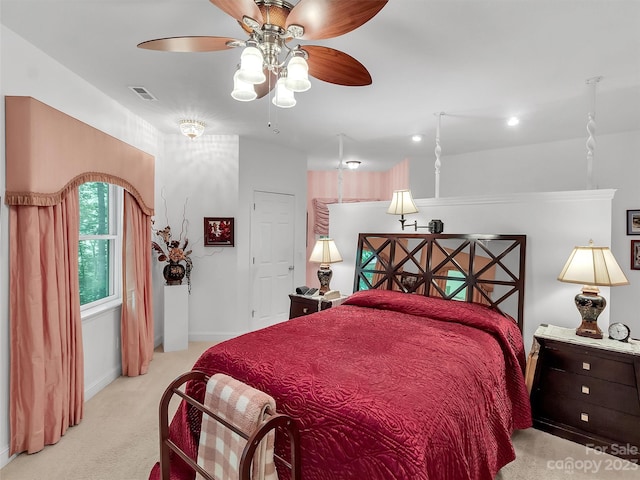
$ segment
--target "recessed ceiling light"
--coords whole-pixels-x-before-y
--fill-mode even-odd
[[[519,124],[519,118],[515,116],[513,116],[508,119],[507,124],[509,126],[515,126]]]
[[[412,141],[415,142],[421,142],[423,138],[423,135],[419,134],[414,134],[412,137]]]

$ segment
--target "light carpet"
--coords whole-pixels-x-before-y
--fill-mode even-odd
[[[68,430],[59,443],[33,455],[21,454],[0,471],[0,479],[8,480],[147,480],[151,468],[158,459],[158,402],[166,386],[180,374],[190,369],[197,358],[210,344],[202,342],[192,342],[188,350],[175,352],[156,351],[147,374],[136,378],[120,377],[87,402],[85,406],[85,415],[81,424]],[[610,455],[599,454],[582,446],[534,429],[516,432],[513,437],[518,459],[502,469],[495,480],[640,480],[640,468]],[[172,408],[176,408],[177,400]]]

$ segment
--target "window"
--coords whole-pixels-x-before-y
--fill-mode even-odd
[[[80,226],[79,249],[79,275],[80,303],[83,310],[120,298],[120,263],[121,241],[120,237],[121,215],[121,200],[122,190],[114,185],[100,182],[91,182],[80,185],[79,192]]]

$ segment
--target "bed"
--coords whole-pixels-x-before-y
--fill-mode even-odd
[[[524,379],[525,355],[521,332],[523,321],[525,236],[514,235],[360,234],[355,262],[354,292],[342,305],[291,320],[220,343],[206,350],[192,368],[210,375],[223,372],[275,397],[278,412],[294,418],[300,432],[301,468],[304,480],[357,479],[489,480],[516,456],[511,441],[512,430],[531,427],[529,398]],[[169,426],[173,441],[193,458],[197,453],[200,419],[198,413],[182,402]],[[176,457],[171,461],[171,479],[193,479],[195,474]],[[187,385],[186,393],[195,398],[202,398],[204,386],[196,382]],[[276,441],[276,453],[286,457],[288,443]],[[160,478],[157,464],[152,470],[150,480]],[[289,473],[281,472],[281,480]]]

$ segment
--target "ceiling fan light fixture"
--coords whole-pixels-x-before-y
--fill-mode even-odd
[[[308,76],[308,64],[304,56],[296,55],[289,60],[287,67],[286,87],[293,92],[304,92],[310,89],[311,85]]]
[[[203,134],[206,124],[203,122],[195,120],[181,120],[179,123],[181,133],[186,136],[193,140],[199,137]]]
[[[245,82],[253,84],[261,84],[267,79],[263,71],[263,55],[259,48],[249,44],[243,51],[241,55],[241,63],[238,78]]]
[[[286,83],[286,78],[280,77],[277,82],[275,89],[275,93],[273,97],[272,103],[277,106],[281,108],[290,108],[296,105],[296,100],[294,96],[294,92],[287,88]]]
[[[242,49],[239,68],[231,94],[234,99],[246,102],[269,95],[275,105],[288,109],[296,104],[293,93],[307,91],[311,88],[310,76],[331,84],[349,86],[366,86],[372,84],[372,78],[366,67],[353,57],[339,50],[324,46],[287,44],[294,39],[326,39],[336,37],[355,30],[369,21],[387,4],[389,0],[376,0],[340,2],[336,0],[209,0],[212,4],[237,21],[249,38],[245,40],[211,35],[168,37],[145,41],[136,45],[142,49],[173,52],[216,52],[238,47]],[[238,81],[246,82],[256,87],[253,93]],[[281,85],[279,93],[270,94],[277,84]],[[286,81],[288,89],[284,90],[282,84]],[[284,78],[282,82],[275,79]]]
[[[240,72],[241,71],[237,70],[233,77],[234,85],[233,91],[231,92],[231,96],[236,100],[246,102],[251,101],[257,98],[257,94],[254,88],[253,84],[244,81],[240,79]]]

